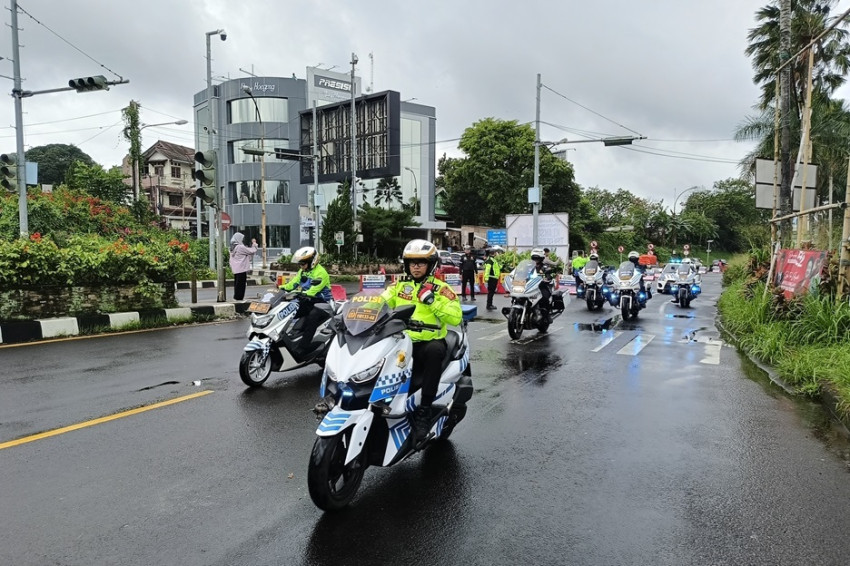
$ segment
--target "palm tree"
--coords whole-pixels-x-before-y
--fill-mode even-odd
[[[756,12],[757,27],[751,29],[748,35],[749,44],[744,53],[753,58],[754,83],[763,86],[759,109],[766,110],[773,104],[775,96],[775,82],[780,61],[779,37],[780,27],[779,23],[780,9],[775,1]],[[848,41],[847,22],[842,22],[815,44],[813,80],[814,90],[824,93],[827,97],[846,81],[845,77],[850,67],[850,45]],[[838,0],[791,0],[791,27],[792,55],[811,42],[830,26],[830,9]],[[808,74],[807,57],[800,57],[791,64],[792,73],[791,106],[796,109],[798,122],[802,111]]]
[[[378,181],[375,188],[374,205],[379,206],[382,201],[386,203],[389,209],[392,207],[392,203],[395,202],[399,204],[403,204],[403,197],[401,188],[398,183],[397,179],[393,177],[384,177]]]

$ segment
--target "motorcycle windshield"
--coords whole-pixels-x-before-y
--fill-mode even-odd
[[[513,279],[514,285],[521,285],[525,286],[530,279],[535,276],[536,270],[536,263],[529,259],[520,262],[514,271]]]
[[[343,322],[347,332],[354,336],[356,336],[368,331],[386,317],[390,316],[390,311],[386,303],[379,295],[357,294],[349,299],[344,305],[341,314]]]
[[[631,280],[634,276],[635,272],[635,267],[633,263],[629,261],[624,261],[626,262],[621,263],[618,269],[618,276],[621,281],[627,281]]]
[[[590,276],[595,276],[599,269],[599,263],[595,260],[591,260],[583,268],[585,275]]]
[[[689,278],[691,272],[690,267],[686,264],[679,264],[677,271],[677,275],[680,280],[685,280]]]

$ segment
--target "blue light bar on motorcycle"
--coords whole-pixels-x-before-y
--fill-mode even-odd
[[[670,292],[672,293],[676,293],[678,290],[678,285],[671,285]]]
[[[691,289],[693,294],[696,295],[700,293],[701,291],[701,289],[699,285],[693,285]]]

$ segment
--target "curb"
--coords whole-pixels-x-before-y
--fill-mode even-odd
[[[211,288],[217,288],[217,280],[197,280],[195,285],[196,289]],[[178,281],[175,285],[175,289],[179,290],[190,289],[192,288],[191,281]],[[263,284],[261,278],[247,278],[247,286],[257,286]],[[225,280],[225,287],[233,287],[235,281],[231,280]]]
[[[199,304],[186,307],[155,309],[106,314],[92,314],[69,317],[0,323],[0,344],[15,344],[53,338],[80,335],[92,329],[105,328],[118,329],[128,324],[160,319],[172,320],[190,317],[209,316],[227,318],[246,311],[248,303],[227,303]]]

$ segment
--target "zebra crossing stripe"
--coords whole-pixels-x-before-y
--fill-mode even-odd
[[[615,331],[613,332],[607,332],[603,334],[601,344],[592,350],[594,352],[598,352],[623,333],[619,331]]]
[[[649,334],[640,334],[634,338],[618,351],[615,353],[622,355],[628,355],[635,356],[655,338],[655,335]]]

